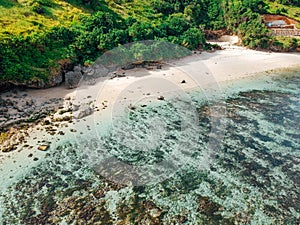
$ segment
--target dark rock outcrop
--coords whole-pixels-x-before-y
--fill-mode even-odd
[[[70,71],[65,74],[65,83],[66,87],[70,89],[75,88],[79,85],[79,83],[81,80],[83,76],[81,72],[81,71],[76,70],[78,71]]]
[[[3,92],[9,90],[13,88],[30,88],[39,89],[48,88],[60,85],[63,81],[63,74],[61,73],[58,74],[50,77],[48,81],[46,81],[42,79],[34,79],[27,81],[22,82],[14,81],[4,81],[0,82],[0,92]]]

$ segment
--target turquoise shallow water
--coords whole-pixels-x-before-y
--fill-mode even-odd
[[[94,136],[77,141],[69,140],[63,145],[48,153],[44,161],[1,194],[2,224],[300,224],[300,70],[269,78],[235,84],[224,90],[226,98],[208,102],[203,97],[203,92],[194,91],[190,93],[188,99],[172,99],[146,106],[142,105],[131,111],[123,118],[115,120],[108,132],[104,135],[95,131]]]

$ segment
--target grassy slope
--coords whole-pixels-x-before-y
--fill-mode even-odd
[[[6,39],[12,39],[13,36],[24,37],[38,34],[40,36],[47,33],[54,26],[58,27],[62,26],[67,27],[72,24],[76,24],[82,16],[92,14],[93,12],[88,5],[82,5],[76,4],[76,0],[0,0],[0,41],[4,41]],[[67,45],[63,46],[58,46],[57,44],[45,46],[42,39],[35,44],[29,44],[19,47],[12,46],[7,48],[12,50],[12,58],[10,62],[4,61],[5,71],[1,71],[1,64],[0,67],[0,82],[5,80],[22,82],[30,80],[33,81],[37,78],[39,79],[46,80],[57,75],[60,72],[61,62],[68,62],[67,51]],[[42,14],[36,13],[33,6],[41,1],[40,5],[44,11]],[[8,66],[15,61],[20,62],[12,66]],[[35,57],[31,57],[33,53]],[[7,54],[3,57],[7,58]],[[21,54],[23,58],[19,58]]]
[[[67,2],[62,0],[51,0],[51,6],[42,6],[45,10],[45,14],[38,14],[32,10],[32,1],[28,0],[20,0],[16,1],[6,0],[0,0],[0,37],[4,37],[13,34],[18,34],[25,35],[29,34],[33,32],[39,32],[44,31],[54,26],[60,25],[67,26],[74,22],[78,21],[79,17],[82,15],[91,13],[88,9]]]
[[[151,5],[151,0],[135,0],[119,4],[115,2],[117,1],[106,0],[107,5],[115,12],[125,18],[129,17],[130,16],[140,21],[150,21],[155,24],[155,23],[159,22],[162,18],[162,14],[156,14]]]

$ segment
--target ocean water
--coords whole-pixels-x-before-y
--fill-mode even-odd
[[[95,126],[92,136],[67,140],[54,151],[49,151],[45,159],[6,190],[1,190],[1,224],[231,224],[300,224],[300,70],[277,73],[251,80],[245,80],[222,87],[223,97],[208,101],[201,90],[190,91],[187,98],[172,98],[147,105],[139,105],[114,121],[106,132],[101,132],[101,126]]]

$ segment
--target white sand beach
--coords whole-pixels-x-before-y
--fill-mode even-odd
[[[183,96],[185,91],[200,88],[203,90],[210,89],[221,90],[224,83],[232,82],[243,79],[254,79],[261,73],[266,71],[291,68],[296,67],[300,67],[300,53],[274,53],[249,50],[244,48],[231,45],[228,43],[221,43],[225,50],[221,50],[210,53],[208,52],[196,53],[183,59],[164,64],[161,69],[147,70],[143,68],[138,68],[125,71],[126,76],[112,79],[100,78],[95,85],[90,85],[83,83],[79,88],[68,90],[63,86],[42,90],[26,90],[27,98],[33,98],[41,102],[54,97],[65,99],[65,106],[69,104],[81,105],[91,102],[94,107],[94,114],[81,119],[74,119],[72,124],[67,122],[62,122],[58,129],[64,132],[64,136],[52,135],[46,132],[42,125],[36,125],[28,130],[29,136],[25,138],[27,142],[28,147],[24,147],[24,144],[20,144],[15,151],[5,153],[0,151],[0,171],[2,178],[5,182],[0,182],[0,188],[7,186],[16,179],[26,170],[37,164],[38,160],[42,160],[46,153],[36,149],[42,141],[52,142],[48,151],[52,151],[62,141],[75,136],[81,132],[83,135],[94,131],[88,126],[93,121],[103,121],[98,125],[100,126],[116,117],[129,107],[155,101],[159,98],[164,98],[168,99],[177,94]],[[56,114],[55,117],[59,117],[63,115]],[[33,158],[39,158],[35,162]],[[28,157],[31,153],[34,156]]]

